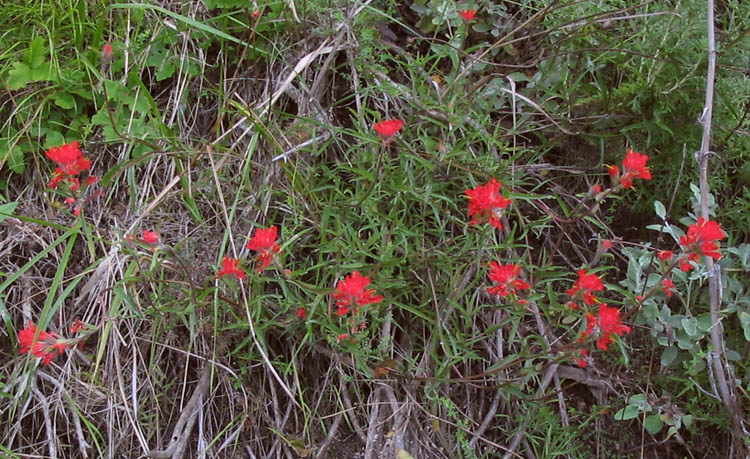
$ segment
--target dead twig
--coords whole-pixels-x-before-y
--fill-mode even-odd
[[[175,425],[171,439],[166,449],[162,450],[152,450],[146,453],[147,456],[156,459],[181,459],[184,455],[188,442],[190,434],[197,418],[198,411],[205,398],[209,388],[211,369],[211,365],[206,365],[203,370],[201,377],[190,399],[184,408],[180,417]]]

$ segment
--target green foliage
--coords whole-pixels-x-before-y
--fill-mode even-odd
[[[708,395],[712,331],[719,325],[726,336],[725,363],[741,386],[750,389],[746,351],[750,335],[750,287],[742,274],[750,270],[750,246],[742,243],[750,198],[734,178],[746,176],[746,113],[736,105],[747,95],[747,82],[730,59],[747,57],[743,3],[727,2],[716,110],[717,146],[709,209],[728,234],[718,263],[723,297],[720,326],[709,314],[705,264],[685,273],[655,256],[657,250],[674,250],[699,211],[700,190],[688,178],[696,168],[690,152],[681,171],[674,164],[698,145],[705,75],[703,3],[688,0],[671,12],[663,1],[630,7],[619,1],[565,3],[417,0],[406,7],[390,1],[383,12],[371,5],[355,14],[344,1],[248,3],[231,0],[208,0],[196,12],[185,5],[75,2],[60,22],[54,3],[14,29],[15,39],[0,38],[5,47],[0,74],[13,103],[1,106],[0,169],[14,180],[1,197],[0,222],[23,249],[12,253],[0,279],[0,315],[10,337],[28,317],[5,305],[21,304],[41,326],[65,335],[69,319],[85,315],[97,323],[92,345],[69,360],[54,389],[65,395],[73,379],[127,406],[127,421],[143,430],[134,445],[166,437],[194,380],[196,364],[212,369],[211,391],[202,406],[216,431],[211,447],[233,443],[269,451],[310,452],[326,438],[366,437],[382,426],[393,426],[388,438],[419,432],[419,443],[394,446],[402,457],[430,457],[415,448],[423,443],[457,457],[492,456],[478,445],[506,444],[520,434],[529,455],[585,457],[601,439],[590,423],[604,414],[587,398],[608,396],[595,386],[607,375],[631,394],[616,411],[617,428],[645,431],[660,440],[710,427],[729,431],[719,403]],[[40,152],[77,139],[87,147],[102,177],[99,199],[76,218],[53,207],[45,184],[52,166]],[[501,193],[513,203],[499,214],[505,228],[468,224],[466,193],[492,178],[504,183]],[[604,162],[619,163],[626,145],[647,153],[654,177],[629,190],[601,188]],[[360,271],[383,301],[337,315],[333,290],[353,270]],[[257,228],[278,225],[280,250],[270,267],[257,273],[243,238]],[[11,412],[0,410],[7,426],[43,425],[38,414],[22,411],[34,400],[22,385],[1,374],[1,396],[15,400]],[[501,298],[488,292],[489,262],[516,263],[528,290]],[[82,402],[55,413],[73,412],[84,426],[80,434],[101,451],[115,433]],[[571,287],[580,268],[604,282],[595,299],[571,309]],[[607,302],[633,330],[606,335],[599,313]],[[385,44],[375,24],[379,21],[425,34]],[[238,256],[247,279],[217,278],[219,259]],[[372,130],[373,122],[396,117],[406,122],[400,134],[382,140]],[[147,245],[135,235],[147,227],[162,232],[160,244]],[[303,57],[325,39],[334,51],[307,63]],[[644,217],[642,238],[630,233],[633,216]],[[477,19],[467,24],[458,11],[477,8]],[[125,397],[126,384],[150,389]],[[112,58],[101,56],[102,44],[112,43]],[[667,277],[675,283],[672,297],[662,287]],[[66,371],[90,364],[91,372]],[[8,24],[20,10],[5,11]],[[40,283],[25,293],[30,278]],[[383,410],[375,423],[373,406]]]

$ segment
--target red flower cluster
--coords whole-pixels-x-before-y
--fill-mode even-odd
[[[465,10],[459,11],[459,15],[464,19],[464,21],[468,22],[474,19],[476,14],[476,11],[472,9],[467,9],[469,10]]]
[[[258,266],[255,271],[259,273],[269,266],[275,254],[280,253],[280,247],[276,242],[278,233],[278,229],[275,225],[266,229],[257,229],[246,245],[248,249],[258,252]]]
[[[592,334],[597,337],[597,347],[603,350],[608,350],[608,344],[613,341],[612,335],[622,335],[631,331],[630,327],[623,324],[620,319],[620,313],[619,309],[600,303],[597,317],[590,313],[586,315],[587,323],[587,327],[578,340],[582,342],[584,338]]]
[[[240,260],[238,259],[225,256],[222,261],[222,269],[219,270],[216,275],[217,278],[222,278],[225,276],[234,276],[238,279],[243,280],[246,276],[245,272],[239,266]]]
[[[667,261],[671,260],[673,256],[673,252],[671,251],[659,251],[657,254],[658,259],[663,261]]]
[[[66,343],[57,334],[44,331],[40,331],[36,339],[34,339],[37,332],[36,326],[31,322],[26,328],[18,332],[18,340],[21,346],[20,353],[31,352],[32,355],[42,358],[43,364],[49,364],[54,357],[56,352],[59,355],[63,354],[66,348]]]
[[[689,225],[687,234],[680,237],[679,243],[688,255],[680,261],[680,269],[685,272],[689,271],[694,268],[688,261],[698,262],[700,256],[712,257],[715,260],[721,259],[721,255],[718,251],[719,245],[716,241],[724,239],[726,237],[720,226],[717,222],[705,219],[701,217],[696,224]]]
[[[113,57],[113,47],[111,43],[107,42],[102,46],[101,53],[101,60],[106,63],[112,62],[111,61]]]
[[[145,230],[144,229],[141,240],[143,243],[153,246],[157,245],[159,241],[159,234],[156,232]]]
[[[498,284],[486,290],[491,294],[495,294],[501,297],[505,297],[509,295],[515,295],[517,290],[529,289],[530,285],[526,282],[517,278],[521,272],[521,266],[513,264],[502,265],[494,261],[490,263],[490,271],[489,276],[490,280]],[[525,302],[525,300],[520,301]]]
[[[673,294],[674,284],[672,280],[670,279],[664,278],[661,283],[662,288],[668,299],[669,297],[670,299]]]
[[[566,293],[572,297],[572,301],[568,305],[574,309],[578,309],[578,305],[574,301],[580,298],[587,305],[591,305],[595,304],[597,300],[593,293],[604,290],[604,286],[602,280],[594,274],[588,274],[584,269],[577,271],[578,278],[571,289],[566,290]]]
[[[370,278],[363,276],[356,270],[350,275],[337,283],[336,290],[332,295],[335,300],[338,307],[337,315],[342,316],[348,313],[353,306],[355,315],[359,307],[369,304],[382,302],[383,295],[375,295],[375,289],[365,290],[370,283]]]
[[[78,142],[75,141],[70,144],[65,144],[61,146],[51,148],[46,152],[46,156],[56,163],[59,167],[55,169],[53,178],[49,184],[50,188],[55,189],[60,182],[64,180],[69,181],[72,191],[76,191],[80,186],[80,182],[77,176],[81,171],[89,170],[91,164],[90,160],[84,157],[78,146]],[[96,177],[89,177],[86,183],[90,184],[96,181]]]
[[[638,178],[646,180],[650,180],[652,177],[650,170],[646,165],[649,156],[636,152],[629,148],[623,161],[623,173],[620,177],[620,169],[617,165],[608,166],[608,172],[613,182],[619,182],[626,189],[631,188],[634,179]]]
[[[499,192],[502,185],[493,178],[485,185],[470,189],[465,190],[466,196],[470,199],[468,205],[469,215],[472,219],[469,224],[474,225],[481,222],[486,219],[492,225],[499,229],[503,228],[500,218],[502,214],[502,210],[506,208],[512,201],[503,197]]]
[[[383,142],[384,145],[390,141],[390,138],[401,130],[404,124],[403,120],[395,119],[389,119],[374,124],[374,128],[377,133],[380,137],[384,139]]]
[[[575,359],[576,364],[580,367],[585,369],[588,365],[588,360],[589,350],[587,349],[580,349],[579,352],[581,358]]]

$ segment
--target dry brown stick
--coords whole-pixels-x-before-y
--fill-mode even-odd
[[[30,391],[39,402],[41,408],[45,426],[45,430],[47,437],[47,441],[50,459],[57,459],[57,447],[55,443],[55,439],[56,437],[51,420],[49,410],[49,401],[33,383]]]
[[[348,389],[348,386],[343,377],[344,373],[340,366],[340,362],[337,361],[337,366],[341,384],[340,384],[342,399],[345,408],[348,413],[351,413],[349,420],[353,427],[355,432],[363,444],[366,444],[367,438],[364,433],[364,430],[357,419]]]
[[[711,326],[710,337],[713,350],[709,353],[711,364],[722,400],[732,417],[732,434],[738,457],[746,456],[747,452],[743,440],[748,435],[745,431],[743,417],[734,391],[733,383],[734,379],[731,375],[731,370],[725,367],[722,357],[724,350],[724,338],[721,323],[722,317],[720,313],[722,300],[721,289],[721,271],[710,256],[705,256],[706,268],[708,273]],[[701,215],[706,220],[710,219],[709,204],[708,161],[711,154],[710,150],[716,61],[716,54],[714,8],[714,0],[707,0],[707,19],[708,63],[706,89],[704,111],[702,115],[703,131],[700,150],[698,153]]]
[[[88,459],[88,454],[87,450],[91,447],[84,437],[79,416],[78,411],[74,406],[74,401],[68,392],[60,381],[54,377],[40,369],[37,368],[36,375],[40,377],[57,388],[60,394],[67,402],[71,411],[71,415],[64,415],[66,419],[72,420],[78,441],[79,445],[79,452],[84,459]]]
[[[152,450],[146,453],[147,456],[155,459],[181,459],[184,455],[186,449],[190,434],[197,418],[197,413],[208,391],[211,372],[211,365],[206,365],[203,370],[200,380],[187,404],[185,406],[173,430],[173,433],[167,448],[163,450]]]
[[[342,420],[343,420],[343,412],[341,412],[336,415],[334,420],[330,427],[329,431],[324,441],[319,444],[318,448],[318,452],[316,455],[316,459],[321,459],[327,456],[328,448],[337,433]],[[343,385],[343,379],[342,382]]]
[[[365,448],[364,459],[374,459],[379,451],[376,445],[378,442],[378,429],[379,425],[378,421],[380,404],[382,396],[383,387],[378,387],[374,392],[370,403],[372,407],[369,419],[369,426],[367,434],[367,439]]]

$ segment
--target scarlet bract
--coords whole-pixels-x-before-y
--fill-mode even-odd
[[[222,261],[222,267],[216,274],[217,278],[221,278],[227,276],[234,276],[239,280],[245,279],[246,275],[244,271],[239,267],[240,260],[238,259],[225,256]]]
[[[395,119],[389,119],[374,124],[374,128],[377,133],[382,137],[390,137],[394,135],[401,130],[404,124],[403,120]]]
[[[366,290],[370,283],[369,277],[363,276],[356,270],[350,275],[337,283],[336,290],[332,295],[335,300],[338,307],[337,315],[342,316],[349,312],[352,305],[356,308],[369,304],[381,302],[383,299],[383,295],[375,295],[375,289]]]
[[[32,355],[42,358],[43,364],[49,364],[54,357],[56,352],[60,356],[64,351],[66,347],[65,342],[60,340],[58,335],[54,333],[49,333],[45,331],[39,331],[36,339],[33,339],[37,333],[37,328],[33,323],[29,323],[26,328],[18,332],[18,340],[21,346],[20,353],[31,352]]]
[[[472,219],[469,225],[474,225],[481,222],[486,219],[492,225],[499,229],[503,228],[500,218],[502,212],[512,201],[503,197],[499,192],[502,185],[493,178],[485,185],[470,189],[465,190],[465,195],[470,198],[468,206],[469,210],[469,215]]]
[[[275,225],[271,227],[264,229],[263,228],[257,229],[246,245],[248,249],[258,252],[258,259],[259,263],[255,271],[260,272],[271,264],[274,254],[280,253],[280,247],[276,242],[278,233],[278,229]]]

